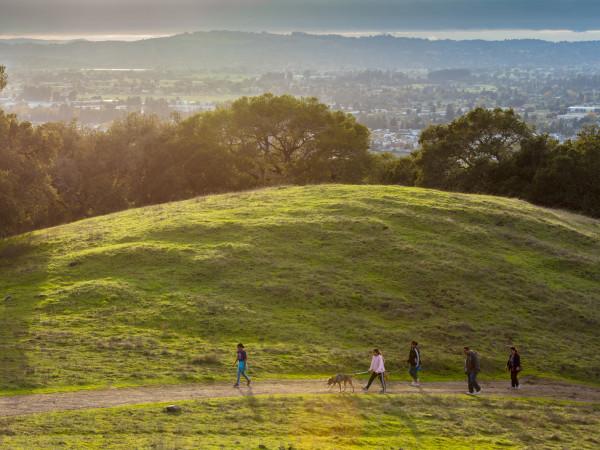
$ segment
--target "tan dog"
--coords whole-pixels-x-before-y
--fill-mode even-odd
[[[347,383],[348,385],[349,383],[352,388],[352,392],[354,392],[354,388],[352,378],[351,376],[342,374],[337,374],[336,376],[329,378],[328,383],[327,383],[331,390],[336,384],[339,385],[340,392],[343,390],[341,389],[342,383],[344,384],[344,391],[346,391]]]

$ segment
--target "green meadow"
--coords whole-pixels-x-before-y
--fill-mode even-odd
[[[404,362],[411,339],[421,342],[426,379],[462,379],[462,347],[469,344],[482,355],[483,378],[502,378],[509,344],[521,346],[525,376],[550,377],[597,384],[600,380],[600,221],[570,213],[536,207],[519,200],[400,187],[327,185],[304,187],[286,187],[206,197],[143,208],[85,220],[0,241],[0,393],[39,392],[114,386],[198,382],[232,378],[235,344],[243,341],[249,353],[251,373],[257,380],[271,378],[314,377],[368,369],[370,348],[382,348],[392,378],[407,379]],[[355,419],[368,429],[369,420],[358,415]],[[103,411],[81,415],[86,420]],[[305,400],[289,400],[300,408]]]
[[[103,409],[62,412],[0,419],[0,447],[12,449],[52,448],[93,449],[155,449],[159,450],[191,448],[214,449],[223,448],[277,450],[338,448],[393,449],[417,449],[426,448],[449,449],[593,449],[599,447],[600,405],[569,402],[447,396],[391,395],[325,395],[252,397],[181,402],[182,412],[176,416],[163,413],[164,403]]]

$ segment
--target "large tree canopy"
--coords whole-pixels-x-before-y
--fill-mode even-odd
[[[197,144],[203,141],[202,149],[196,144],[197,151],[202,151],[213,145],[215,152],[224,152],[235,161],[236,170],[247,177],[252,184],[266,185],[284,182],[360,181],[365,174],[366,164],[368,157],[369,133],[367,128],[357,123],[353,116],[338,112],[332,112],[315,98],[298,99],[289,95],[277,96],[267,94],[257,97],[244,97],[236,101],[229,107],[193,117],[182,124],[184,137],[189,145],[190,139]]]
[[[420,171],[419,183],[428,187],[469,191],[484,191],[490,187],[486,185],[489,172],[513,155],[519,148],[522,141],[532,136],[532,130],[511,110],[496,109],[492,110],[477,108],[446,125],[430,126],[423,131],[420,138],[421,147],[417,160]]]

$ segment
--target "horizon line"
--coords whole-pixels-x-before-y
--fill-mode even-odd
[[[28,33],[18,34],[12,33],[0,34],[0,41],[21,40],[31,40],[43,42],[59,42],[66,43],[75,41],[102,42],[133,42],[170,37],[187,34],[219,32],[234,32],[254,34],[265,34],[282,35],[303,34],[319,36],[362,37],[393,36],[391,37],[424,39],[432,41],[443,40],[465,41],[474,40],[496,41],[515,40],[539,40],[549,42],[591,42],[600,40],[600,30],[591,30],[581,31],[566,29],[543,29],[539,30],[529,29],[474,29],[409,30],[381,30],[361,31],[353,30],[349,31],[339,30],[261,30],[210,29],[190,31],[162,32],[158,33],[144,32],[129,33],[125,32],[89,33]]]

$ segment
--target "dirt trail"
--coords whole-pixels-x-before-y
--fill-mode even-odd
[[[49,394],[40,394],[0,397],[0,416],[12,416],[46,412],[96,408],[104,408],[125,405],[159,402],[173,402],[192,399],[236,397],[250,395],[295,394],[339,394],[337,388],[331,392],[323,381],[314,380],[268,381],[254,383],[251,388],[245,387],[238,389],[224,383],[162,386],[110,389]],[[542,397],[563,400],[572,400],[590,402],[600,402],[600,389],[586,386],[548,382],[529,382],[525,381],[519,391],[510,390],[508,382],[482,382],[483,396],[522,397]],[[407,383],[393,382],[388,385],[388,394],[465,394],[466,382],[449,382],[425,383],[419,388],[410,387]],[[377,395],[380,386],[374,385],[368,395]],[[356,393],[361,392],[358,381]]]

